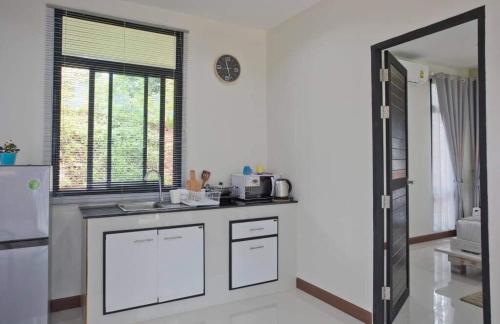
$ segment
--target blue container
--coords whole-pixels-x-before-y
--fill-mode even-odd
[[[7,153],[3,152],[5,153],[0,153],[0,165],[14,165],[16,160],[16,157],[17,153]]]
[[[254,172],[253,171],[251,167],[247,165],[248,166],[244,166],[243,170],[243,174],[246,175],[250,175]]]

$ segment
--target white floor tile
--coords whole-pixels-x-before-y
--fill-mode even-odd
[[[478,307],[459,301],[461,297],[481,290],[481,271],[470,271],[466,276],[451,273],[450,266],[446,255],[433,251],[436,247],[449,245],[448,239],[414,245],[410,247],[410,296],[394,323],[399,324],[477,324],[482,323],[482,309]],[[217,306],[146,322],[143,324],[308,324],[355,324],[360,322],[328,305],[302,292],[296,290],[290,292],[265,296]],[[83,324],[80,308],[51,314],[51,324]]]
[[[52,324],[82,324],[83,322],[82,316],[82,312],[81,308],[74,308],[76,309],[72,309],[58,312],[54,313],[51,313],[50,322]]]
[[[436,241],[413,245],[410,248],[410,297],[395,320],[394,324],[422,324],[426,323],[445,324],[482,324],[482,308],[463,302],[459,298],[481,290],[481,271],[468,268],[467,276],[451,273],[450,264],[445,254],[433,251],[435,247],[449,247],[449,239]]]
[[[141,324],[304,324],[308,323],[313,324],[359,324],[360,322],[340,311],[298,290],[285,293],[269,295],[227,304],[212,307],[190,312],[144,322]],[[78,324],[83,323],[80,309],[74,309],[53,314],[51,324]]]

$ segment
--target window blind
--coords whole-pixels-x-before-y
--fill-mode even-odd
[[[163,186],[166,190],[181,186],[182,144],[183,32],[56,9],[54,13],[54,49],[52,139],[52,161],[54,172],[53,188],[56,195],[139,192],[156,191],[158,179],[145,178],[148,170],[158,170]]]

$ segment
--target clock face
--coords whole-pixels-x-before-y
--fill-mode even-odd
[[[222,81],[227,82],[232,82],[238,79],[241,71],[240,65],[237,59],[230,55],[223,55],[218,58],[215,64],[215,70],[217,75]]]

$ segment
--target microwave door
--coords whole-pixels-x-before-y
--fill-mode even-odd
[[[260,185],[255,187],[246,187],[245,193],[246,199],[258,199],[262,198],[262,193]]]
[[[261,190],[262,196],[263,198],[267,198],[272,197],[273,193],[273,184],[272,177],[262,177],[261,180]]]
[[[261,177],[258,185],[246,187],[245,193],[246,195],[246,199],[249,200],[256,200],[271,199],[272,197],[273,186],[272,179],[271,177]]]

